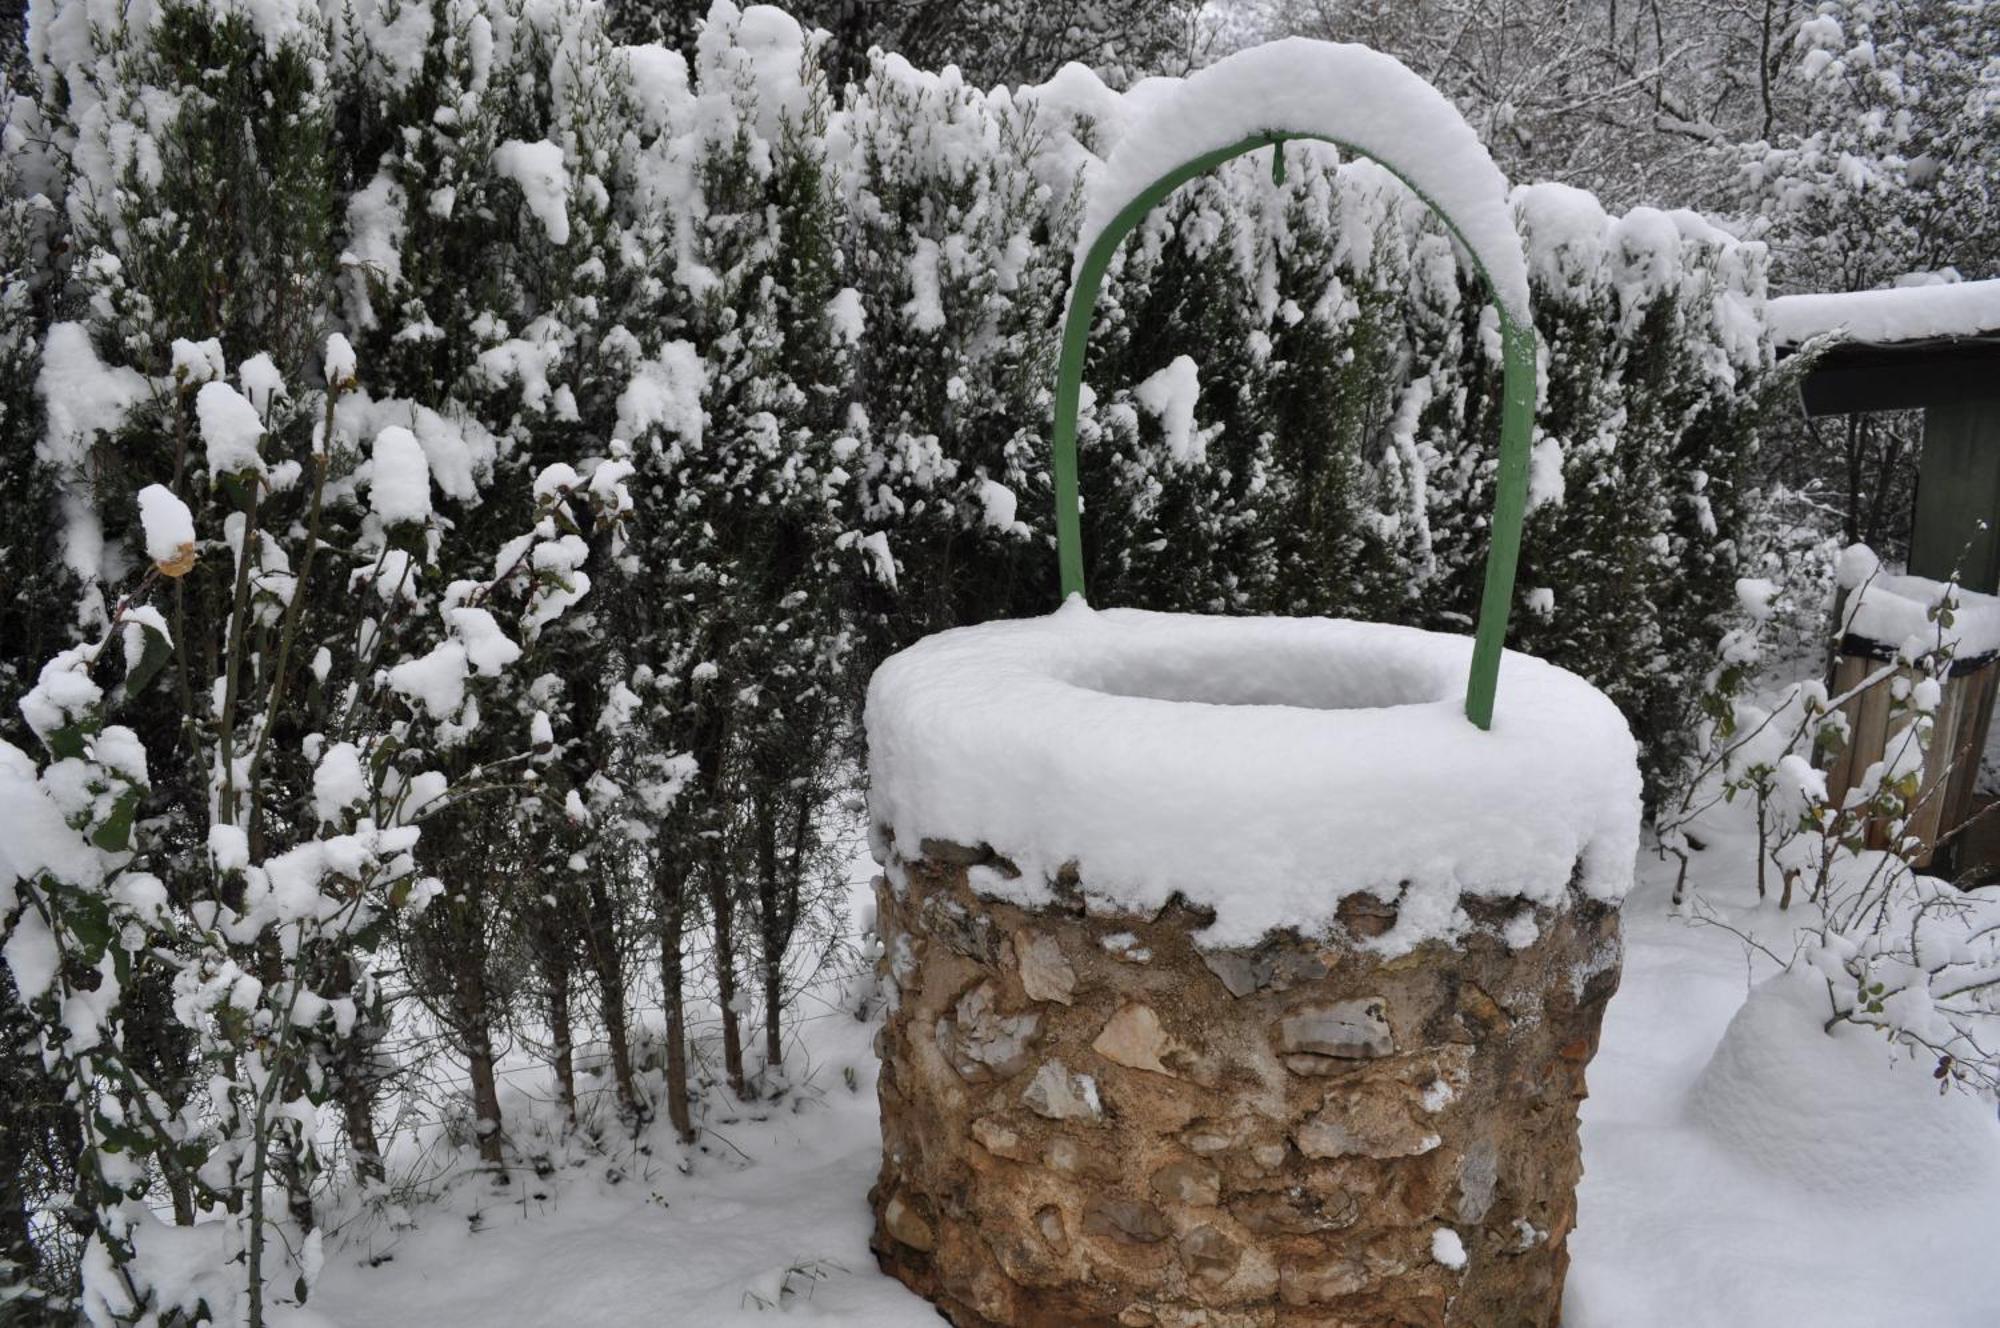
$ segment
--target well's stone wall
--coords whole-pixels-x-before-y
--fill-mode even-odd
[[[1188,937],[1204,920],[1176,906],[1151,919],[1087,915],[1072,881],[1062,903],[1032,911],[974,895],[967,873],[1011,870],[988,850],[925,841],[921,858],[894,861],[878,889],[883,978],[895,995],[880,1041],[884,1164],[873,1198],[881,1266],[935,1303],[957,1325],[1082,1328],[1092,1325],[1544,1328],[1556,1324],[1581,1164],[1576,1118],[1605,1003],[1618,983],[1618,915],[1575,890],[1562,913],[1507,900],[1481,905],[1480,930],[1455,948],[1433,943],[1386,961],[1352,945],[1393,926],[1395,905],[1352,897],[1342,909],[1343,936],[1272,941],[1254,951],[1198,952]],[[1512,950],[1499,933],[1524,934],[1523,912],[1539,930],[1534,943]]]

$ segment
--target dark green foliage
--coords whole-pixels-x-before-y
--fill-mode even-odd
[[[511,1031],[548,1050],[566,1107],[576,1109],[574,1042],[602,1037],[624,1121],[652,1113],[628,1021],[659,992],[666,1026],[665,1109],[688,1138],[703,1115],[682,993],[717,998],[730,1086],[747,1097],[782,1082],[783,1018],[801,971],[824,958],[842,808],[860,765],[862,695],[874,664],[925,633],[1055,606],[1048,415],[1083,153],[1107,132],[1062,93],[996,93],[883,56],[856,62],[863,18],[925,37],[946,7],[845,5],[830,48],[722,4],[687,54],[619,52],[589,7],[419,0],[303,24],[288,42],[175,0],[146,35],[120,30],[75,65],[120,116],[147,117],[159,169],[131,166],[98,198],[73,173],[61,209],[30,206],[10,178],[0,233],[0,501],[7,509],[0,685],[18,695],[47,657],[139,583],[172,628],[174,652],[139,644],[115,704],[147,748],[151,786],[108,801],[88,828],[103,853],[134,845],[177,909],[244,902],[245,877],[209,858],[212,794],[260,864],[320,832],[314,773],[327,744],[356,743],[381,799],[433,780],[446,787],[376,916],[281,955],[260,941],[223,946],[269,992],[291,979],[354,1008],[348,1029],[292,1034],[287,1069],[341,1116],[362,1182],[380,1181],[372,1110],[396,1068],[381,1051],[395,1012],[373,977],[376,946],[395,942],[399,991],[427,1007],[470,1072],[469,1140],[498,1175],[512,1163],[495,1068]],[[1197,612],[1343,615],[1468,631],[1484,573],[1500,385],[1489,314],[1437,223],[1379,172],[1298,143],[1281,181],[1262,152],[1190,186],[1139,228],[1110,274],[1092,342],[1082,434],[1085,546],[1095,602]],[[1601,249],[1553,263],[1523,201],[1547,366],[1538,481],[1512,642],[1598,681],[1633,720],[1655,779],[1672,766],[1760,522],[1758,436],[1782,385],[1755,325],[1762,256],[1690,221],[1602,218]],[[63,1297],[83,1222],[22,1242],[23,1215],[78,1189],[76,1119],[21,1036],[29,1011],[0,1001],[0,1092],[21,1104],[0,1162],[18,1182],[0,1205],[0,1254]],[[210,340],[246,390],[245,360],[268,353],[288,392],[263,406],[267,489],[208,474],[185,340]],[[136,398],[123,420],[49,466],[37,356],[60,315]],[[207,1068],[168,999],[175,952],[142,951],[118,1012],[125,1067],[177,1111]],[[382,678],[443,642],[452,610],[504,598],[524,668],[489,672],[446,714]],[[164,483],[194,509],[201,560],[176,581],[147,573],[133,495]],[[412,429],[427,459],[427,521],[377,511],[373,448],[389,427]],[[318,1163],[280,1146],[266,1169],[300,1233],[312,1229]],[[163,1146],[140,1188],[191,1220],[202,1134],[184,1160]],[[102,525],[107,553],[88,586],[65,571],[66,502]],[[506,560],[560,554],[527,581],[577,597],[560,617],[519,606]],[[1037,73],[1056,48],[998,23],[978,57]],[[95,956],[109,945],[112,915],[85,891],[62,933]],[[624,6],[624,32],[692,41],[684,9]],[[354,341],[360,379],[323,392],[329,332]],[[60,142],[90,144],[62,106],[73,83],[40,74]],[[252,521],[266,538],[240,577],[226,536]],[[526,149],[561,163],[556,182],[508,167]],[[439,878],[426,912],[401,915],[418,873]],[[1172,425],[1159,385],[1177,383],[1193,428]],[[1163,25],[1118,35],[1158,55]],[[738,1020],[762,1015],[763,1067]],[[54,756],[83,756],[85,730],[71,726]],[[993,4],[976,11],[1026,23],[1040,12]],[[407,586],[375,579],[412,554]],[[0,734],[30,747],[10,710]]]
[[[830,38],[827,62],[837,86],[866,77],[871,48],[897,53],[923,69],[957,65],[975,85],[1041,81],[1072,60],[1114,73],[1120,80],[1159,69],[1177,70],[1189,63],[1203,38],[1198,5],[1179,0],[1069,0],[1054,5],[1031,0],[800,0],[785,7],[805,24],[826,30]],[[682,49],[691,47],[708,13],[709,0],[613,0],[609,25],[620,42],[656,42]]]

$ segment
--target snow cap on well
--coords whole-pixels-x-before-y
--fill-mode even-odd
[[[1493,730],[1483,733],[1461,713],[1471,639],[1387,625],[1318,619],[1230,618],[1091,609],[1075,598],[1054,615],[941,632],[894,656],[872,678],[866,712],[872,816],[910,853],[926,838],[991,846],[1021,868],[1021,877],[976,876],[973,888],[1031,907],[1052,901],[1051,880],[1072,861],[1091,900],[1124,911],[1152,914],[1177,894],[1216,917],[1195,939],[1204,946],[1248,946],[1281,927],[1312,935],[1331,927],[1343,896],[1363,892],[1402,900],[1397,925],[1367,946],[1392,955],[1469,929],[1463,897],[1509,897],[1561,910],[1574,880],[1590,897],[1615,902],[1630,884],[1637,847],[1641,790],[1634,742],[1621,714],[1604,695],[1573,674],[1515,652],[1504,655]]]

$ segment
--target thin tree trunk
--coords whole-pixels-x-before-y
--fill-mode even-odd
[[[661,975],[666,1047],[666,1093],[668,1116],[680,1141],[691,1144],[695,1137],[692,1125],[685,1026],[683,941],[686,915],[686,878],[677,870],[663,865],[656,880],[661,931]]]
[[[1773,48],[1776,25],[1774,11],[1777,0],[1764,0],[1760,23],[1759,46],[1759,87],[1762,115],[1759,137],[1768,141],[1775,121],[1773,86],[1775,75]]]
[[[727,821],[724,776],[725,754],[728,748],[728,711],[719,705],[708,710],[699,723],[692,749],[699,774],[699,785],[705,805],[702,868],[713,930],[713,960],[720,1004],[725,1072],[730,1087],[740,1101],[745,1095],[740,1019],[736,1006],[737,982],[735,967],[735,894],[730,874],[726,835]]]
[[[566,1125],[573,1130],[577,1123],[577,1104],[574,1068],[573,1035],[568,965],[560,961],[547,963],[545,967],[545,979],[548,984],[548,1000],[551,1031],[554,1040],[553,1065]]]
[[[480,1157],[493,1169],[497,1179],[504,1183],[506,1179],[501,1144],[501,1115],[498,1099],[494,1056],[489,1031],[482,1025],[467,1039],[469,1070]]]
[[[797,931],[809,848],[812,841],[816,786],[812,780],[785,781],[795,793],[789,808],[791,835],[782,862],[778,853],[776,817],[765,817],[760,832],[760,881],[765,962],[765,1019],[768,1062],[774,1067],[782,1064],[783,965]]]
[[[17,1120],[12,1127],[0,1130],[0,1261],[12,1261],[10,1272],[21,1286],[40,1266],[39,1252],[33,1240],[24,1183],[27,1173],[26,1122]]]
[[[165,1178],[174,1215],[175,1224],[179,1226],[194,1226],[196,1215],[192,1184],[187,1175],[178,1168],[167,1171]]]
[[[588,882],[589,899],[588,956],[598,983],[605,1029],[609,1044],[619,1109],[628,1121],[643,1118],[634,1082],[626,1008],[626,993],[622,963],[617,944],[614,903],[604,874],[593,873]]]
[[[308,1149],[287,1138],[279,1147],[275,1166],[286,1192],[288,1213],[301,1235],[308,1233],[316,1227],[316,1217],[310,1195],[310,1178],[305,1171],[305,1164],[309,1159]]]
[[[767,959],[764,968],[764,1017],[767,1064],[774,1069],[781,1067],[783,1054],[782,1037],[782,953],[776,957]]]
[[[364,1075],[350,1075],[342,1088],[343,1119],[348,1140],[350,1161],[356,1177],[366,1186],[378,1185],[385,1180],[386,1173],[374,1124],[372,1082]]]
[[[501,1184],[507,1181],[502,1148],[502,1116],[498,1099],[497,1080],[489,1009],[484,987],[483,956],[475,953],[462,958],[460,1008],[462,1019],[461,1032],[467,1056],[479,1154]]]
[[[360,1016],[333,1067],[347,1140],[351,1168],[365,1187],[381,1183],[386,1176],[374,1119],[375,1091],[382,1077],[377,1051],[386,1031],[372,1010],[372,1003],[356,1001]],[[345,959],[334,964],[324,990],[328,996],[355,998],[358,960]]]
[[[754,803],[760,943],[760,961],[763,990],[766,1065],[774,1070],[781,1066],[783,1053],[781,1032],[782,968],[785,946],[780,913],[780,884],[778,878],[776,804],[778,798],[773,788],[760,791]]]
[[[721,1014],[725,1073],[731,1089],[740,1100],[746,1098],[736,971],[734,928],[735,898],[724,855],[718,841],[711,841],[706,884],[714,937],[714,963]]]
[[[315,1223],[309,1190],[311,1179],[306,1173],[307,1153],[288,1134],[272,1137],[265,1147],[271,1169],[284,1191],[287,1211],[302,1234],[312,1229]],[[257,960],[259,974],[267,990],[274,989],[285,979],[285,960],[275,939],[268,937],[259,944]],[[312,953],[303,951],[294,958],[302,973],[322,972]],[[322,978],[319,986],[331,985],[327,978]]]
[[[1766,898],[1767,863],[1769,857],[1767,819],[1768,793],[1760,788],[1757,795],[1756,808],[1758,839],[1756,874],[1757,895],[1760,903]]]

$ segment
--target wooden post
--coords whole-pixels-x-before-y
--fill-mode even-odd
[[[1905,830],[1927,846],[1912,862],[1918,869],[1932,867],[1938,842],[1971,817],[1979,764],[2000,678],[2000,659],[1988,656],[1960,661],[1948,679],[1933,721],[1934,727],[1917,796],[1917,806]],[[1828,768],[1828,790],[1836,805],[1877,761],[1900,744],[1905,724],[1891,725],[1889,712],[1891,680],[1884,680],[1843,705],[1850,724],[1850,741]],[[1866,644],[1849,637],[1834,668],[1835,693],[1851,690],[1883,665],[1881,658],[1860,652]],[[1866,834],[1869,848],[1889,848],[1888,825],[1872,821]],[[1901,675],[1914,683],[1917,674],[1901,669]]]
[[[1966,590],[2000,594],[2000,386],[2000,333],[1990,332],[1876,343],[1850,341],[1821,351],[1801,383],[1801,403],[1807,417],[1918,409],[1926,414],[1908,563],[1910,573],[1939,582],[1956,578]],[[1930,799],[1910,828],[1933,846],[1974,815],[1979,758],[1992,720],[2000,669],[1991,661],[1961,660],[1936,720],[1930,766],[1952,771],[1944,789],[1933,789],[1928,771],[1923,796]],[[1878,759],[1889,741],[1885,694],[1881,702],[1851,701],[1846,708],[1853,732],[1850,744],[1828,767],[1829,791],[1838,799]],[[1880,664],[1881,656],[1854,642],[1840,642],[1831,676],[1836,693],[1849,691]],[[1943,862],[1962,872],[1969,865],[1951,840]],[[1870,826],[1870,846],[1886,845],[1886,827]],[[1930,867],[1935,851],[1927,851],[1916,865]]]

